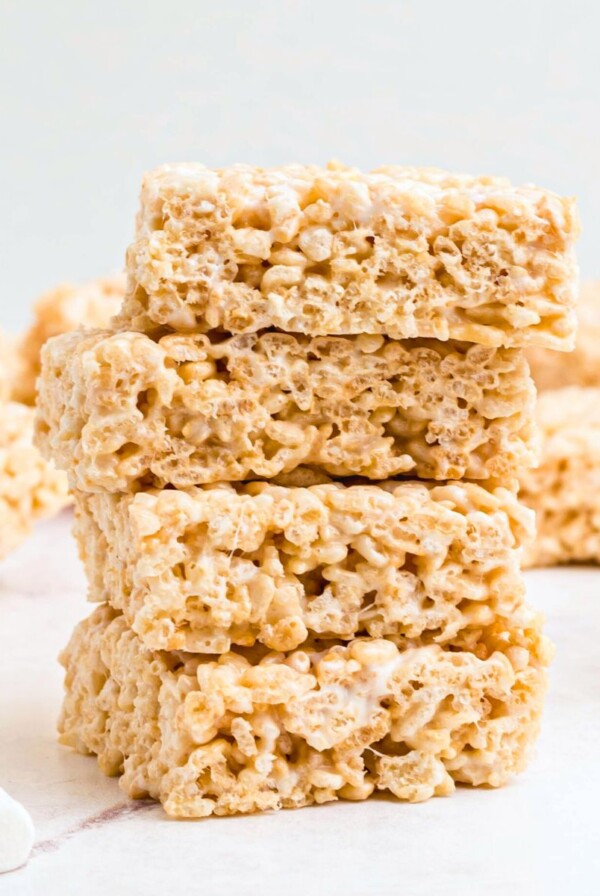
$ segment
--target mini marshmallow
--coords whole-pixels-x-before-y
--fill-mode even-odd
[[[27,810],[0,787],[0,873],[14,870],[25,864],[33,847],[35,833],[32,820]]]

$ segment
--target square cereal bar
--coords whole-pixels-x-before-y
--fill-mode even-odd
[[[542,436],[542,454],[539,468],[522,474],[520,497],[523,502],[536,511],[537,525],[537,538],[525,551],[525,561],[528,566],[540,566],[571,562],[600,562],[600,388],[569,388],[545,391],[538,399],[537,416]]]
[[[600,282],[586,283],[582,288],[577,309],[578,327],[575,350],[567,355],[557,353],[543,349],[530,349],[527,354],[538,390],[556,389],[568,386],[600,386]]]
[[[15,402],[0,402],[0,560],[28,536],[35,521],[58,512],[69,500],[66,474],[54,468],[52,464],[44,460],[32,443],[34,410]]]
[[[164,326],[176,331],[221,329],[233,334],[271,328],[314,335],[378,333],[397,339],[421,337],[460,340],[494,346],[544,346],[566,350],[572,347],[575,329],[576,266],[573,246],[579,230],[573,202],[533,186],[514,187],[506,179],[455,175],[432,169],[385,167],[368,174],[338,165],[264,169],[241,165],[213,171],[196,164],[164,165],[144,177],[135,239],[127,254],[128,290],[119,320],[127,328],[148,331]]]
[[[311,338],[279,333],[249,334],[217,340],[203,334],[162,336],[157,342],[140,333],[78,332],[53,340],[44,350],[43,374],[39,382],[38,441],[45,454],[69,472],[72,485],[86,491],[127,491],[150,485],[184,487],[212,482],[274,477],[308,464],[335,476],[358,475],[378,480],[401,474],[437,479],[514,477],[537,458],[537,430],[533,424],[535,391],[522,351],[446,342],[396,342],[377,336]]]
[[[521,548],[533,535],[533,516],[505,487],[489,490],[472,483],[439,484],[392,481],[384,484],[350,485],[328,483],[306,487],[287,487],[263,482],[144,492],[131,495],[76,493],[77,520],[75,532],[90,584],[89,598],[113,604],[150,648],[225,653],[232,644],[250,646],[257,641],[275,650],[296,648],[310,635],[348,639],[365,632],[376,637],[460,643],[498,616],[509,617],[521,604],[525,586],[520,571]]]
[[[489,630],[478,644],[478,653],[446,651],[438,645],[398,648],[389,641],[368,639],[342,644],[317,645],[288,654],[241,651],[214,657],[149,651],[116,612],[103,605],[77,627],[61,659],[66,671],[66,695],[60,722],[61,742],[83,753],[95,753],[103,773],[121,776],[120,786],[131,798],[150,796],[161,801],[169,816],[197,817],[299,807],[339,799],[362,800],[375,791],[388,791],[400,799],[416,801],[453,792],[456,783],[499,786],[525,766],[537,735],[551,650],[534,617],[524,618],[520,628]]]
[[[36,397],[36,381],[40,371],[40,355],[42,347],[49,338],[83,327],[94,328],[107,326],[111,318],[120,309],[125,289],[125,278],[121,275],[94,280],[84,284],[65,283],[42,295],[34,305],[34,322],[21,339],[19,347],[21,359],[22,371],[15,383],[14,396],[17,400],[34,405]]]

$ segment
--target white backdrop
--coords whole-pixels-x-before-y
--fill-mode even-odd
[[[497,173],[578,196],[585,231],[579,249],[583,276],[600,276],[598,207],[600,198],[600,69],[598,49],[600,5],[590,0],[453,0],[209,0],[101,0],[0,0],[0,200],[2,204],[0,275],[0,325],[15,330],[26,323],[29,303],[40,291],[63,279],[87,278],[120,268],[132,227],[141,172],[163,161],[198,160],[214,166],[239,161],[268,164],[290,161],[324,161],[331,157],[369,168],[386,162],[435,165],[476,173]]]

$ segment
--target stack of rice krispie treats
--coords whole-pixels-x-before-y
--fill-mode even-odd
[[[572,203],[535,187],[515,188],[502,179],[461,177],[437,171],[390,167],[366,174],[339,165],[265,170],[242,166],[214,171],[192,164],[161,167],[144,178],[135,240],[127,255],[128,285],[122,309],[109,329],[51,339],[43,353],[37,437],[43,452],[69,473],[78,512],[75,532],[89,580],[89,597],[101,604],[76,630],[63,655],[67,691],[60,724],[62,742],[95,755],[104,773],[119,775],[128,795],[158,798],[173,817],[221,815],[367,797],[380,789],[412,802],[452,792],[456,783],[498,786],[524,767],[538,729],[550,652],[537,616],[525,603],[520,557],[533,532],[533,515],[516,498],[516,477],[535,462],[534,388],[523,352],[525,345],[567,350],[573,343],[576,220]]]

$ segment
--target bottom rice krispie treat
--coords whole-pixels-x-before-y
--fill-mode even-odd
[[[537,539],[525,549],[525,565],[538,566],[570,562],[600,562],[600,388],[585,388],[571,387],[544,392],[538,399],[537,415],[542,434],[542,453],[539,468],[522,473],[520,499],[537,512]]]
[[[103,604],[77,627],[61,659],[66,669],[66,696],[60,722],[61,742],[85,753],[96,753],[103,773],[121,776],[121,787],[132,797],[150,796],[161,801],[170,816],[197,817],[296,807],[343,798],[364,800],[375,790],[391,791],[397,798],[416,801],[453,792],[456,783],[499,786],[525,765],[538,729],[551,647],[540,633],[538,619],[526,610],[508,626],[500,622],[482,631],[475,652],[447,650],[437,645],[399,648],[384,639],[358,639],[347,644],[321,643],[285,654],[253,648],[211,657],[175,652],[157,652],[146,649],[118,612]]]
[[[45,461],[32,443],[34,410],[16,402],[0,402],[0,559],[25,539],[35,521],[58,512],[69,500],[67,478],[64,472],[56,470],[50,462]]]

